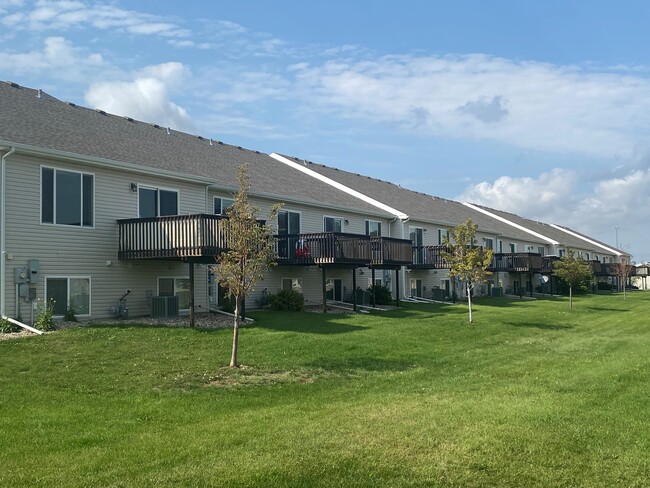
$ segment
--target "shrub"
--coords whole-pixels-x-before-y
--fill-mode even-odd
[[[20,331],[20,327],[5,319],[0,319],[0,333],[12,333]]]
[[[283,290],[275,294],[269,295],[269,304],[272,311],[302,311],[304,307],[304,296],[300,293],[294,290]]]
[[[73,306],[69,306],[66,312],[63,317],[63,320],[67,322],[77,322],[76,313],[76,311]]]
[[[603,290],[610,291],[613,289],[613,285],[612,284],[607,282],[603,282],[599,281],[597,284],[597,289],[599,290]]]
[[[374,292],[375,296],[375,303],[378,305],[389,305],[393,303],[391,292],[386,286],[380,285],[372,285],[366,290],[370,293],[371,301],[373,292]]]
[[[53,318],[54,312],[54,301],[44,302],[40,307],[39,312],[35,322],[34,323],[34,327],[40,330],[45,331],[49,331],[56,330],[56,325]]]

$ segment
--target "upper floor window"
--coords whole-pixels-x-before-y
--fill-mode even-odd
[[[343,221],[341,218],[331,217],[326,216],[324,219],[324,232],[333,232],[342,233],[342,228]]]
[[[365,225],[366,235],[367,235],[371,237],[381,237],[382,233],[381,232],[381,222],[377,221],[373,221],[367,220],[365,221]]]
[[[546,255],[545,254],[545,247],[543,246],[539,246],[538,249],[538,254],[540,254],[542,256]]]
[[[493,239],[491,238],[485,238],[485,248],[488,249],[492,250],[493,248]]]
[[[512,253],[516,253],[517,251],[517,244],[515,243],[510,243],[510,252]]]
[[[173,215],[178,215],[178,192],[174,190],[170,190],[147,187],[139,187],[139,218],[166,216]]]
[[[42,167],[41,172],[41,223],[92,227],[94,223],[94,175],[73,171]]]
[[[234,200],[230,198],[214,197],[214,214],[219,215],[226,215],[226,210],[234,204]]]
[[[445,237],[447,241],[449,241],[450,237],[450,235],[449,230],[443,229],[438,228],[437,233],[438,245],[443,245],[445,241]]]

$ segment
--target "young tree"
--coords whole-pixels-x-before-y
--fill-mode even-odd
[[[623,293],[624,301],[626,298],[626,288],[627,282],[632,273],[635,268],[635,266],[630,263],[630,256],[622,255],[618,263],[613,263],[610,265],[613,273],[619,280],[623,285]]]
[[[475,285],[486,281],[491,274],[487,269],[492,264],[493,254],[492,249],[484,249],[476,245],[475,237],[478,226],[469,219],[462,224],[449,230],[450,237],[444,237],[444,243],[447,250],[441,254],[450,267],[449,276],[458,277],[465,285],[468,300],[469,314],[469,322],[472,323],[472,305],[471,292]]]
[[[576,258],[575,253],[573,249],[567,248],[565,254],[561,257],[559,261],[555,261],[553,265],[553,270],[554,274],[567,283],[569,287],[570,308],[573,307],[572,297],[573,293],[573,286],[579,286],[582,282],[593,280],[593,275],[591,267],[584,259],[580,257]]]
[[[267,217],[266,222],[259,222],[256,217],[261,210],[250,203],[249,196],[250,184],[247,165],[242,165],[238,171],[238,180],[240,188],[235,196],[233,205],[226,212],[228,219],[226,226],[228,233],[228,244],[229,250],[221,255],[218,259],[220,266],[220,283],[228,289],[228,293],[234,300],[234,326],[232,350],[230,364],[231,369],[239,366],[237,361],[239,330],[243,302],[256,283],[268,269],[275,265],[276,254],[273,236],[273,229],[267,222],[274,222],[280,205],[275,205]]]

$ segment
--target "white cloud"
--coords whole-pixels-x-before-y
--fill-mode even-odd
[[[132,81],[103,82],[92,84],[85,93],[85,100],[92,106],[117,115],[129,116],[142,121],[153,122],[179,130],[188,131],[193,131],[195,127],[186,110],[172,101],[169,94],[181,86],[182,82],[189,77],[189,70],[180,63],[165,63],[160,65],[149,66],[137,73]]]
[[[296,79],[296,89],[312,107],[325,110],[336,109],[343,117],[358,118],[392,124],[427,135],[503,143],[520,147],[546,151],[575,153],[601,157],[626,157],[632,155],[637,144],[647,141],[647,135],[650,130],[650,80],[630,72],[593,71],[589,67],[552,65],[547,63],[514,61],[481,54],[460,56],[389,56],[370,61],[342,62],[331,61],[318,66],[297,65],[291,66]]]
[[[572,171],[556,169],[536,177],[515,178],[506,176],[499,177],[493,182],[482,182],[467,188],[457,199],[479,204],[513,213],[536,220],[565,225],[610,244],[615,245],[613,226],[619,226],[620,247],[630,250],[637,260],[650,260],[650,231],[645,224],[650,213],[650,169],[620,170],[621,176],[611,176],[586,186],[585,179]]]
[[[112,5],[92,4],[79,1],[54,0],[39,0],[33,9],[21,12],[16,12],[1,19],[0,22],[15,29],[24,29],[35,31],[55,30],[60,31],[78,27],[85,27],[89,26],[101,30],[114,29],[138,35],[153,35],[176,38],[189,36],[190,31],[164,19],[158,16],[119,8]],[[9,2],[13,7],[21,4]],[[0,3],[0,13],[4,12]]]
[[[68,41],[62,37],[49,37],[45,39],[43,49],[20,53],[0,52],[0,65],[4,66],[6,70],[18,73],[31,73],[47,71],[51,76],[68,80],[72,79],[76,80],[83,79],[88,71],[103,65],[103,57],[97,53],[89,53],[84,49],[75,47]]]

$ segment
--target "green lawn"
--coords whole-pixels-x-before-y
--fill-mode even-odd
[[[246,366],[235,372],[227,369],[231,342],[231,330],[196,330],[134,326],[77,328],[42,336],[0,341],[0,486],[297,486],[314,487],[397,486],[638,487],[650,485],[650,293],[638,292],[628,295],[577,297],[572,311],[565,299],[529,301],[483,300],[475,308],[475,324],[467,324],[466,306],[410,305],[398,311],[355,316],[308,314],[257,313],[256,324],[241,331],[240,360]]]

